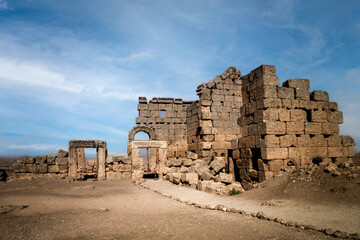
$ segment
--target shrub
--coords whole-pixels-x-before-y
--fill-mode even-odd
[[[242,192],[237,190],[233,188],[231,188],[233,189],[229,191],[229,195],[237,195],[242,193]]]

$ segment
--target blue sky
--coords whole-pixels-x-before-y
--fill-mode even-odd
[[[275,64],[281,82],[291,78],[310,78],[312,90],[324,90],[329,92],[331,101],[337,101],[345,119],[341,127],[341,134],[352,135],[359,144],[356,148],[360,151],[360,0],[320,1],[220,1],[214,0],[178,1],[62,0],[0,0],[0,155],[13,155],[54,153],[60,148],[67,149],[68,139],[98,139],[107,141],[110,154],[126,148],[128,131],[135,125],[138,96],[155,97],[178,97],[188,100],[198,99],[194,90],[200,83],[209,81],[229,67],[234,66],[245,74],[262,64]]]

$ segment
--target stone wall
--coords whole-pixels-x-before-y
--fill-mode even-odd
[[[339,136],[339,125],[343,122],[342,115],[335,102],[330,102],[328,93],[323,91],[309,91],[310,84],[308,79],[289,79],[279,86],[279,79],[276,75],[275,66],[269,65],[263,65],[241,77],[240,71],[232,67],[210,81],[199,85],[196,91],[199,97],[198,101],[190,101],[185,104],[179,100],[170,98],[155,98],[148,103],[145,98],[139,98],[139,117],[135,122],[141,126],[148,126],[155,129],[159,140],[165,140],[169,143],[167,167],[169,171],[177,179],[180,174],[196,172],[200,181],[210,181],[219,181],[220,175],[231,174],[233,179],[241,182],[246,189],[250,189],[253,181],[260,182],[271,177],[281,170],[290,166],[301,167],[313,161],[340,163],[349,162],[354,154],[354,140],[349,136]],[[189,162],[185,155],[186,150],[197,154],[199,160],[204,161],[206,170],[194,169],[194,165],[188,166],[183,164]],[[215,164],[224,159],[224,165],[219,173],[215,171]],[[160,118],[160,110],[165,110],[170,113],[164,118]],[[172,128],[179,129],[172,132]]]
[[[199,156],[205,158],[207,162],[210,162],[213,157],[228,157],[228,152],[231,148],[231,140],[241,136],[240,128],[237,123],[237,120],[240,114],[240,108],[242,104],[242,96],[241,88],[240,71],[235,69],[235,67],[229,67],[226,71],[219,75],[209,82],[200,84],[196,90],[199,97],[199,102],[197,110],[198,116],[198,127],[195,140],[197,144],[195,151]],[[192,141],[195,139],[190,135],[188,140]]]
[[[43,176],[46,177],[61,177],[63,178],[67,176],[68,172],[68,152],[60,149],[57,154],[46,155],[42,155],[33,157],[31,156],[25,156],[18,159],[17,163],[13,165],[12,170],[14,174],[14,178],[27,178]]]
[[[136,124],[139,126],[146,126],[152,128],[155,132],[156,140],[161,141],[166,141],[168,145],[167,156],[170,157],[185,157],[185,153],[187,150],[187,144],[186,109],[192,102],[181,100],[183,99],[165,98],[153,98],[148,104],[146,97],[139,97],[139,102],[138,107],[139,115],[136,119]],[[149,140],[155,140],[154,138]]]
[[[354,154],[354,140],[348,136],[339,136],[339,124],[343,122],[342,112],[338,111],[337,103],[329,101],[328,92],[318,91],[309,92],[310,83],[308,79],[290,79],[284,82],[281,88],[279,84],[279,79],[276,75],[275,66],[263,65],[241,78],[243,86],[242,90],[243,100],[239,122],[241,127],[242,137],[232,141],[233,157],[236,161],[236,166],[240,179],[244,185],[252,181],[263,181],[290,164],[300,167],[316,159],[326,162],[347,162]]]
[[[199,111],[199,103],[198,101],[194,101],[187,109],[187,118],[186,122],[187,130],[187,138],[188,150],[192,152],[198,152],[198,147],[200,140],[200,125],[198,113]]]
[[[132,171],[131,158],[127,156],[108,156],[106,160],[106,178],[107,180],[120,179],[131,179],[132,173]]]

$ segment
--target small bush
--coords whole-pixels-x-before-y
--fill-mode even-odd
[[[229,195],[237,195],[242,193],[242,192],[237,190],[233,188],[233,189],[229,191]]]

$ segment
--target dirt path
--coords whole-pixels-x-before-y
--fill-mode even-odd
[[[155,191],[179,198],[185,201],[189,201],[200,204],[205,205],[215,206],[220,204],[230,208],[247,211],[251,213],[263,212],[268,216],[278,217],[287,221],[291,221],[306,225],[312,225],[322,229],[330,228],[334,230],[339,230],[354,234],[360,230],[360,212],[359,205],[340,205],[335,206],[323,204],[317,204],[299,201],[282,199],[271,199],[267,201],[247,198],[246,194],[235,196],[222,196],[199,191],[186,187],[178,186],[166,181],[158,180],[147,180],[143,185]]]
[[[0,204],[2,212],[0,216],[0,239],[161,239],[297,239],[331,239],[323,234],[314,231],[304,230],[283,226],[274,222],[264,221],[238,214],[195,208],[162,196],[151,191],[135,185],[129,181],[77,182],[68,183],[64,180],[46,180],[42,179],[31,181],[14,181],[0,184]],[[107,211],[100,210],[106,207]]]

